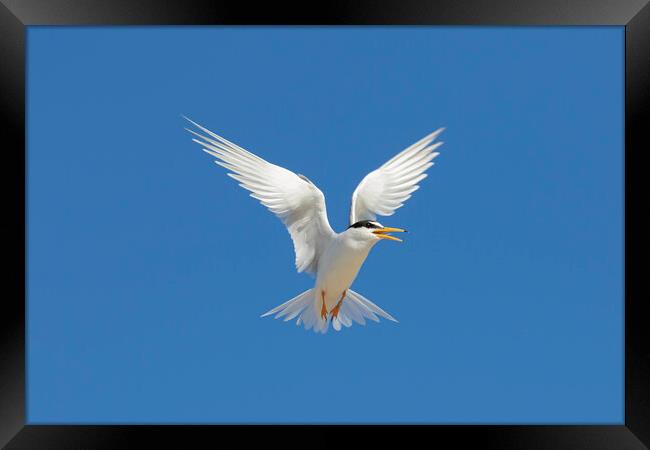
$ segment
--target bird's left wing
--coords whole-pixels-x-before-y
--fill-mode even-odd
[[[376,215],[385,216],[391,216],[397,208],[401,207],[406,200],[410,198],[412,193],[419,188],[418,183],[428,175],[424,172],[433,164],[432,160],[439,154],[436,150],[443,142],[432,143],[445,128],[440,128],[402,151],[377,169],[368,174],[359,184],[353,193],[350,211],[350,225],[362,220],[376,220]]]
[[[218,159],[214,162],[230,171],[228,175],[238,181],[243,188],[251,191],[250,196],[255,198],[281,219],[290,233],[294,245],[296,269],[300,272],[316,273],[319,258],[334,233],[328,221],[324,195],[314,184],[305,177],[279,166],[272,164],[186,118],[186,119],[209,136],[203,135],[187,128],[194,136],[193,141],[203,146],[204,151]]]

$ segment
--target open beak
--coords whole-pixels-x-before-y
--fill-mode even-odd
[[[402,240],[386,233],[402,232],[406,232],[406,230],[398,228],[385,227],[383,228],[377,229],[372,231],[373,234],[382,239],[394,240],[395,241],[402,242]]]

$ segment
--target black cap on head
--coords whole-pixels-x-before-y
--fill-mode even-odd
[[[355,223],[349,226],[348,228],[366,228],[377,229],[382,227],[377,223],[377,222],[369,220],[363,220]]]

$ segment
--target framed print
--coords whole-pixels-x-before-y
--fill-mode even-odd
[[[0,442],[8,449],[187,447],[219,446],[224,438],[298,440],[332,432],[386,438],[403,433],[430,442],[454,441],[454,447],[506,449],[642,449],[650,446],[650,362],[642,265],[646,228],[642,155],[647,146],[650,6],[644,1],[529,1],[353,2],[298,8],[276,4],[258,7],[233,2],[1,1],[1,75],[8,220],[4,229],[9,258],[3,328]]]

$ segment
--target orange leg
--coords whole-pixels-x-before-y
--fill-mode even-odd
[[[344,298],[345,298],[347,291],[348,290],[344,291],[339,302],[337,304],[332,310],[331,312],[333,317],[335,318],[337,317]]]
[[[323,291],[321,291],[322,304],[321,313],[321,318],[326,320],[327,318],[327,311],[325,303],[325,292]]]

